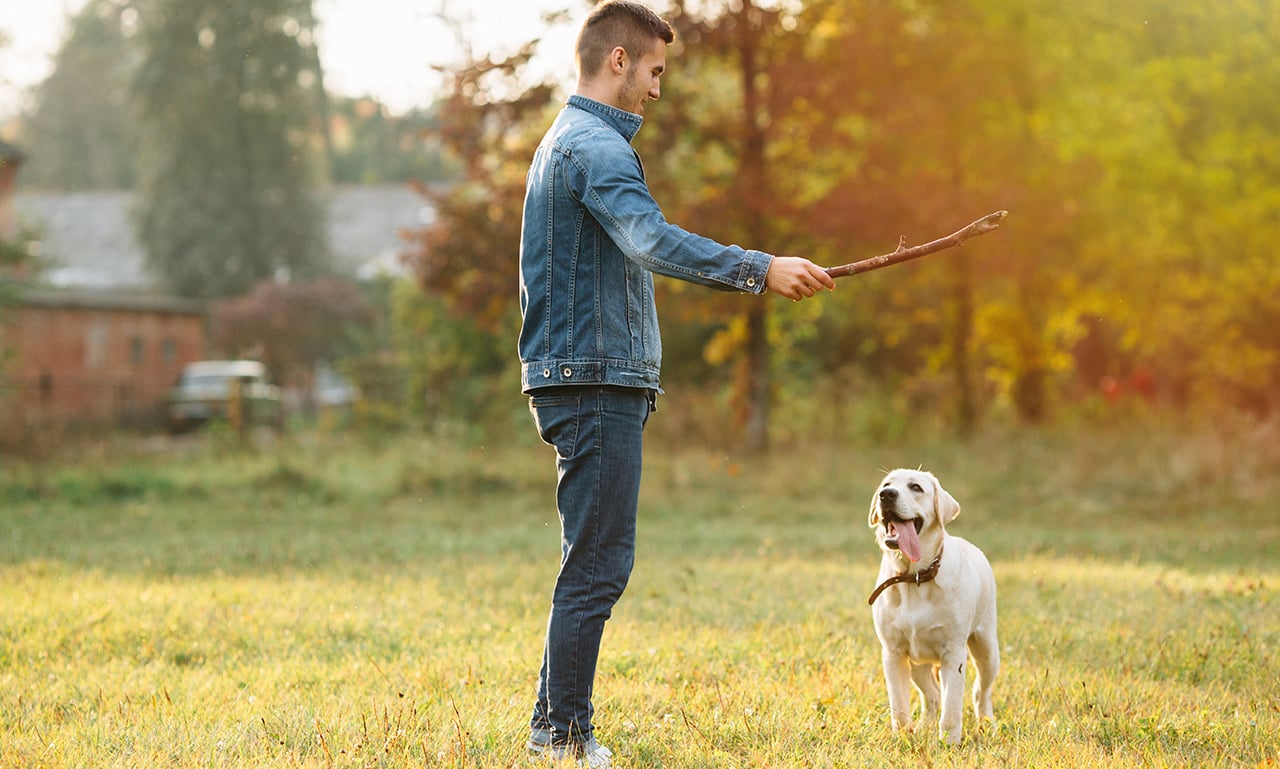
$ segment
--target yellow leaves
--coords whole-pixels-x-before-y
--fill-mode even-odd
[[[815,23],[810,31],[809,40],[814,47],[839,39],[845,34],[844,27],[845,23],[842,19],[840,14],[831,14]]]
[[[721,365],[731,360],[748,339],[749,333],[746,314],[738,314],[730,319],[727,325],[714,333],[703,349],[703,359],[711,365]]]
[[[1080,320],[1081,314],[1075,308],[1067,306],[1040,319],[1033,317],[1026,306],[1008,301],[992,301],[984,304],[975,315],[974,346],[986,361],[984,375],[1002,399],[1011,397],[1013,389],[1020,378],[1030,373],[1060,375],[1072,371],[1075,366],[1073,347],[1087,332]]]

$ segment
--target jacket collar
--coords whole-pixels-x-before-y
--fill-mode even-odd
[[[569,97],[568,106],[578,108],[588,112],[600,118],[625,138],[628,142],[632,141],[643,123],[643,117],[574,93]]]

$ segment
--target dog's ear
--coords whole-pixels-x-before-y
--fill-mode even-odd
[[[873,528],[881,524],[881,516],[879,502],[879,486],[872,495],[868,520],[868,527]]]
[[[935,513],[944,524],[952,521],[957,517],[961,509],[959,504],[955,498],[943,488],[937,478],[931,476],[933,480],[934,490]]]

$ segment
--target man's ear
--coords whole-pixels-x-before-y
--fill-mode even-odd
[[[609,64],[611,71],[617,74],[622,74],[629,63],[629,57],[625,48],[618,46],[609,53]]]

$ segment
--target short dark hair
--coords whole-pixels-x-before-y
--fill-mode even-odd
[[[634,0],[606,0],[595,7],[584,23],[577,38],[576,49],[577,62],[580,74],[588,78],[596,73],[604,62],[610,51],[620,46],[632,57],[638,57],[647,51],[653,40],[659,39],[668,44],[674,42],[675,34],[671,25],[648,7]]]

